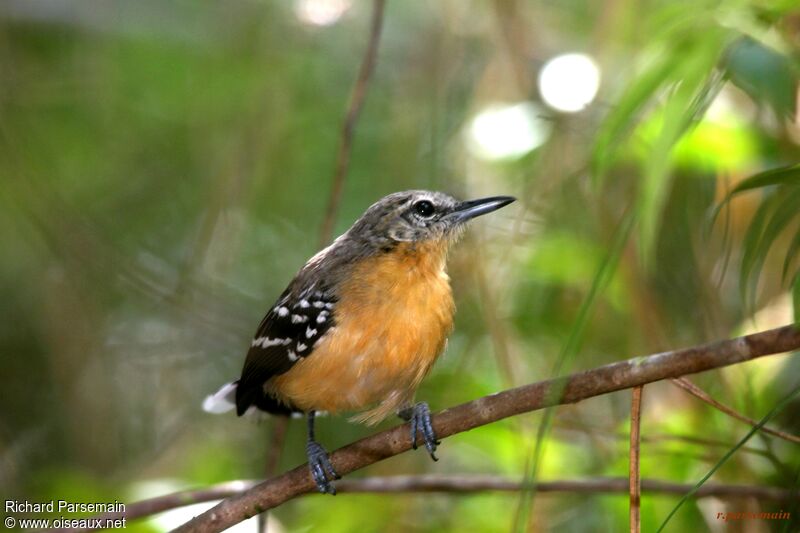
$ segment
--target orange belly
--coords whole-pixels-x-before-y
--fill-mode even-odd
[[[400,245],[396,250],[360,264],[341,288],[339,300],[334,311],[335,324],[317,344],[309,356],[299,361],[287,372],[267,383],[267,390],[279,398],[303,410],[324,410],[329,412],[370,410],[355,417],[358,421],[374,424],[411,402],[418,386],[442,351],[452,327],[454,308],[449,281],[444,269],[446,244],[435,243],[422,246],[408,244]]]

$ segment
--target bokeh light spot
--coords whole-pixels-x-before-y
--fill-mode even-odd
[[[559,111],[572,113],[585,109],[594,99],[598,91],[600,83],[600,69],[591,57],[584,54],[570,53],[557,56],[548,61],[541,70],[538,78],[540,94],[547,105]]]
[[[492,160],[513,159],[523,156],[544,143],[550,132],[551,124],[542,117],[542,110],[530,101],[511,104],[492,104],[480,111],[472,120],[468,129],[467,141],[471,153],[483,159]]]
[[[328,26],[337,22],[351,6],[351,0],[296,0],[294,7],[297,18],[304,24],[316,26]]]

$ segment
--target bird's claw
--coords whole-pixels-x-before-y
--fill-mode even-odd
[[[421,433],[426,449],[434,461],[439,461],[435,454],[437,447],[440,443],[437,439],[432,426],[429,405],[425,402],[419,402],[412,407],[409,414],[411,433],[411,440],[413,449],[417,449],[417,432]]]
[[[330,481],[340,479],[340,477],[333,468],[326,451],[320,444],[313,440],[309,440],[306,447],[309,466],[312,477],[320,493],[335,495],[336,491],[334,486]]]

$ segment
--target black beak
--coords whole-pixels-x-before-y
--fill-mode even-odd
[[[456,208],[454,212],[450,215],[455,223],[462,223],[474,218],[494,211],[514,202],[516,198],[509,196],[497,196],[461,202]]]

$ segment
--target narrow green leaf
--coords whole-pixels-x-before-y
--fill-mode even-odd
[[[672,54],[661,53],[647,69],[631,83],[607,117],[598,133],[591,159],[592,174],[595,185],[601,185],[607,170],[615,159],[619,146],[628,135],[633,126],[638,120],[640,114],[654,94],[670,79],[674,78],[674,74],[680,67],[685,55],[680,51],[683,47],[678,45]]]
[[[693,55],[685,61],[681,69],[682,76],[663,108],[661,130],[652,147],[644,165],[643,180],[640,188],[638,208],[640,212],[641,223],[639,228],[640,256],[644,265],[648,265],[658,232],[659,222],[670,189],[673,153],[676,145],[685,134],[701,119],[711,102],[723,86],[724,78],[720,71],[715,71],[715,66],[723,49],[724,37],[721,33],[715,38],[703,43],[702,47],[698,46]]]
[[[754,426],[750,430],[734,447],[730,449],[686,495],[685,494],[668,515],[656,532],[659,533],[664,530],[667,524],[685,502],[694,495],[705,482],[726,462],[759,430],[786,407],[800,392],[800,385],[798,385],[782,400]]]
[[[728,196],[730,197],[745,191],[774,185],[787,184],[800,184],[800,164],[778,168],[765,171],[752,176],[744,180],[731,190]]]
[[[727,58],[727,67],[730,73],[731,82],[747,93],[760,105],[769,105],[779,118],[795,116],[796,90],[798,79],[798,73],[792,62],[790,48],[784,53],[748,37],[739,40],[732,46]]]
[[[770,194],[761,203],[755,213],[748,227],[743,240],[742,245],[743,250],[740,271],[739,282],[740,290],[746,309],[754,303],[748,297],[752,291],[747,291],[751,281],[751,273],[753,272],[758,261],[758,252],[762,236],[770,214],[774,212],[781,199],[780,195]]]
[[[793,285],[792,293],[794,317],[794,321],[797,326],[800,327],[800,272],[795,277]]]
[[[800,164],[786,167],[782,167],[765,171],[754,175],[742,181],[736,185],[714,209],[710,217],[710,228],[714,224],[720,212],[731,200],[735,196],[743,192],[750,191],[755,189],[784,184],[792,185],[796,184],[800,185]]]
[[[749,262],[744,262],[741,274],[744,282],[750,286],[750,302],[755,302],[755,293],[760,272],[772,245],[779,235],[793,219],[800,215],[800,188],[795,188],[785,195],[781,194],[774,194],[774,208],[771,202],[763,202],[762,207],[767,207],[767,212],[772,211],[772,215],[761,231],[753,250],[748,250]]]
[[[790,267],[795,258],[800,250],[800,230],[795,235],[788,249],[785,257],[783,266],[782,271],[782,281],[785,281]]]
[[[583,300],[576,319],[571,328],[569,337],[560,352],[552,371],[552,375],[557,376],[568,366],[580,349],[591,314],[599,297],[613,278],[625,247],[636,224],[636,210],[629,208],[615,231],[610,249],[598,266],[589,291]],[[545,443],[545,438],[551,427],[554,411],[553,406],[544,410],[543,418],[538,428],[536,442],[525,475],[525,482],[529,483],[536,480]],[[520,492],[513,530],[518,531],[525,531],[536,493],[533,487]],[[547,393],[559,396],[563,393],[563,385]]]

